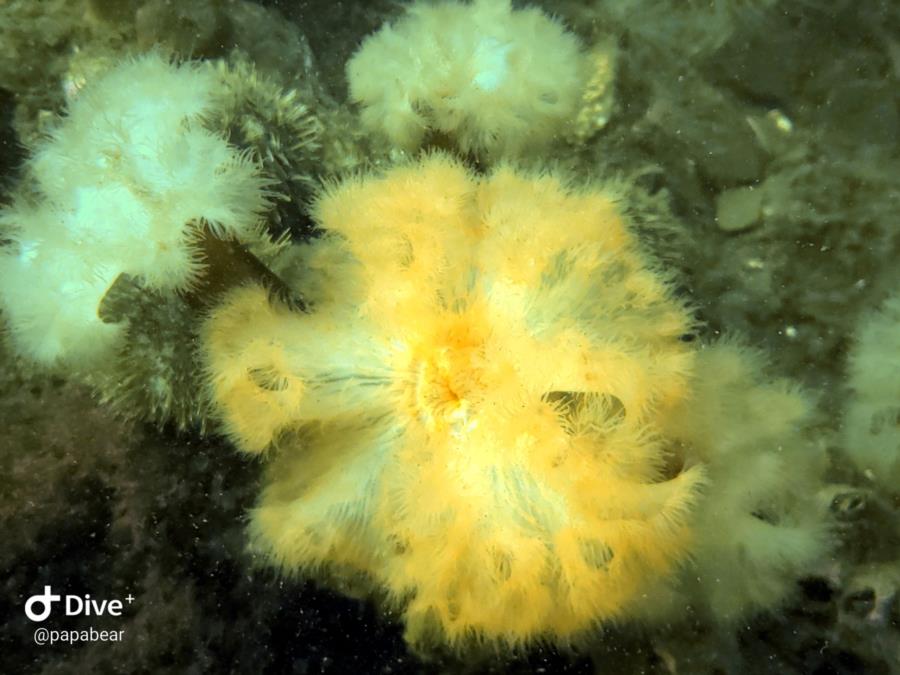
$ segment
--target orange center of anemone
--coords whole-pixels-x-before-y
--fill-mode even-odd
[[[484,339],[474,327],[472,319],[464,314],[450,316],[432,333],[413,349],[411,393],[415,416],[431,431],[444,431],[461,436],[477,425],[476,412],[484,391],[483,352]]]

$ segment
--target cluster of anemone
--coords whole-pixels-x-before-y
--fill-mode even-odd
[[[336,180],[320,190],[308,211],[317,236],[302,244],[274,243],[258,222],[267,211],[272,225],[306,235],[314,230],[299,227],[325,131],[316,111],[243,64],[231,69],[169,64],[155,53],[120,65],[81,88],[51,138],[38,144],[17,200],[0,212],[0,302],[15,348],[33,361],[85,372],[104,397],[187,427],[213,419],[235,446],[268,462],[267,480],[250,519],[250,544],[275,566],[378,597],[405,624],[407,639],[416,647],[448,646],[461,652],[484,643],[502,649],[544,642],[570,646],[614,622],[670,622],[690,609],[726,626],[781,601],[829,547],[816,497],[825,457],[804,435],[813,407],[800,390],[768,374],[762,357],[733,339],[701,347],[684,338],[695,330],[693,314],[668,275],[641,248],[627,217],[626,192],[600,182],[576,183],[557,171],[519,168],[556,142],[589,136],[606,122],[613,92],[614,48],[586,58],[576,37],[536,8],[513,9],[509,0],[414,3],[402,18],[368,38],[348,64],[349,94],[360,110],[359,128],[380,135],[396,156],[436,145],[459,153],[427,152],[382,170]],[[897,388],[879,369],[884,337],[897,323],[895,302],[862,336],[853,364],[857,400],[847,419],[859,466],[884,483],[897,475],[896,457],[875,456],[868,448],[896,435],[895,410],[871,398]],[[260,273],[246,276],[234,265],[219,265],[203,311],[182,298],[222,250],[243,255],[251,244],[272,253],[245,263]],[[266,188],[277,185],[289,203],[273,210]],[[272,287],[305,301],[286,305]]]
[[[542,639],[570,645],[612,620],[672,618],[688,602],[729,621],[784,597],[795,574],[823,551],[825,536],[813,501],[792,495],[786,472],[802,469],[812,486],[823,469],[800,434],[809,407],[802,393],[762,376],[758,355],[730,343],[702,354],[681,339],[692,328],[691,315],[673,293],[666,277],[640,250],[613,191],[597,186],[574,187],[554,173],[528,174],[504,166],[481,178],[447,155],[434,154],[375,176],[356,176],[324,191],[313,210],[324,236],[310,244],[304,260],[312,271],[326,267],[341,290],[311,296],[313,311],[301,314],[271,301],[265,288],[238,288],[212,313],[203,332],[211,398],[236,446],[270,460],[269,479],[250,521],[254,545],[279,567],[366,589],[402,615],[410,642],[423,648],[436,643],[463,649],[476,642],[515,647]],[[739,581],[725,588],[689,582],[698,573],[723,574],[723,566]],[[724,543],[718,535],[723,525],[736,535]]]

